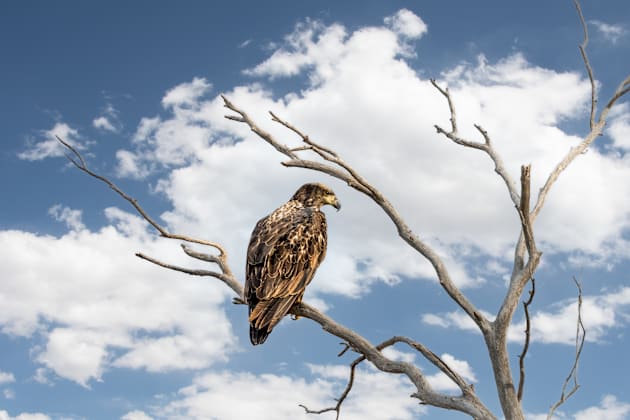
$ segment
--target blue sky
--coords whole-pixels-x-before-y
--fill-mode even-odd
[[[537,191],[552,168],[588,130],[589,85],[577,47],[583,36],[572,1],[518,3],[434,1],[262,2],[109,2],[105,3],[24,1],[4,3],[0,17],[0,117],[3,129],[0,169],[2,197],[0,283],[0,419],[307,419],[298,403],[314,409],[331,405],[344,387],[351,355],[338,359],[339,341],[308,320],[283,321],[263,346],[251,347],[244,308],[232,305],[229,290],[211,278],[194,278],[155,267],[133,256],[138,250],[174,264],[206,268],[182,254],[178,242],[158,238],[117,195],[69,166],[51,136],[59,134],[81,149],[92,168],[112,179],[172,231],[223,243],[228,250],[232,269],[242,277],[246,244],[255,222],[288,199],[302,182],[321,181],[333,187],[344,206],[340,213],[328,212],[330,251],[308,291],[307,300],[376,343],[395,335],[408,335],[431,348],[471,382],[489,409],[500,412],[482,340],[440,288],[429,265],[399,240],[389,220],[370,201],[325,175],[281,167],[282,157],[237,123],[226,120],[218,95],[224,93],[285,144],[298,144],[298,140],[269,121],[267,110],[273,110],[326,146],[335,149],[391,199],[414,230],[442,255],[458,285],[483,311],[496,312],[504,292],[520,223],[487,156],[451,143],[436,134],[433,124],[448,125],[448,106],[427,79],[434,78],[452,90],[462,134],[478,141],[473,122],[486,127],[513,178],[523,163],[533,163],[533,191]],[[538,274],[524,403],[529,418],[537,419],[555,402],[572,361],[576,292],[572,276],[582,280],[587,341],[580,367],[581,390],[557,412],[557,419],[630,419],[630,388],[620,372],[630,371],[626,358],[630,320],[629,248],[630,107],[625,99],[612,110],[606,134],[562,175],[534,227],[543,259]],[[623,0],[583,5],[591,37],[588,49],[603,103],[630,72],[630,11]],[[420,406],[404,378],[384,375],[365,364],[342,411],[342,419],[453,419],[465,416]],[[387,355],[419,364],[437,390],[453,393],[452,386],[420,357],[399,346]],[[514,363],[522,346],[522,310],[515,315],[509,346]]]

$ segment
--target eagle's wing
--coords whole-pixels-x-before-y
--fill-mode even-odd
[[[250,309],[250,337],[255,345],[262,343],[275,325],[284,317],[294,303],[300,300],[306,287],[312,279],[316,269],[325,256],[327,239],[326,234],[326,220],[322,212],[289,202],[258,222],[252,234],[247,255],[245,297]]]

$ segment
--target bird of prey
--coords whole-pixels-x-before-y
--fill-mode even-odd
[[[339,210],[340,204],[333,191],[328,187],[319,183],[310,183],[302,186],[297,190],[290,200],[265,217],[258,221],[252,233],[247,252],[246,275],[244,297],[249,306],[250,339],[253,345],[262,344],[275,326],[289,311],[294,304],[301,302],[305,289],[312,279],[317,268],[325,257],[327,242],[327,227],[325,215],[319,209],[325,205],[330,205]]]

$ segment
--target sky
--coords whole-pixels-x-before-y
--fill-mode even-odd
[[[536,193],[557,163],[587,133],[590,87],[578,49],[583,34],[573,2],[429,1],[206,2],[124,1],[97,2],[4,1],[0,15],[0,119],[3,129],[0,157],[0,248],[0,420],[98,419],[333,419],[335,413],[305,414],[299,403],[315,410],[333,405],[344,388],[354,354],[337,357],[342,345],[310,320],[284,320],[261,347],[249,344],[247,315],[226,286],[212,278],[194,277],[160,268],[133,256],[139,251],[169,263],[192,268],[210,268],[182,254],[179,242],[158,237],[127,203],[102,184],[71,167],[53,136],[59,135],[79,149],[92,169],[114,181],[169,231],[222,243],[236,276],[242,280],[247,243],[255,222],[283,203],[305,182],[323,182],[333,188],[343,205],[341,212],[328,210],[328,252],[304,299],[375,343],[403,334],[429,347],[472,384],[483,402],[498,416],[500,409],[482,337],[438,284],[430,265],[398,238],[392,223],[376,205],[344,184],[321,173],[282,166],[283,157],[239,123],[225,119],[220,94],[224,94],[281,142],[296,147],[301,140],[269,119],[271,110],[323,145],[336,151],[394,204],[411,228],[443,257],[456,284],[489,316],[497,312],[506,289],[520,224],[504,185],[486,155],[457,145],[437,134],[434,125],[449,127],[448,105],[429,80],[450,87],[462,136],[481,142],[473,123],[486,128],[510,175],[517,180],[521,164],[532,163],[532,191]],[[528,419],[543,418],[558,398],[575,353],[577,291],[572,278],[582,282],[586,341],[579,367],[580,390],[556,413],[556,419],[630,419],[627,351],[630,329],[630,106],[626,98],[613,107],[605,133],[561,175],[534,227],[542,262],[537,274],[523,406]],[[588,50],[603,105],[630,70],[630,10],[623,0],[609,0],[582,5],[590,36]],[[461,419],[461,414],[420,405],[405,377],[383,374],[367,363],[358,368],[355,386],[342,409],[341,419]],[[436,390],[454,394],[456,387],[418,354],[398,345],[384,352],[389,357],[418,364]],[[518,308],[509,333],[509,348],[514,368],[523,345],[524,313]]]

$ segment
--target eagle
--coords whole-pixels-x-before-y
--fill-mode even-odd
[[[325,215],[320,209],[325,205],[330,205],[340,210],[340,203],[332,190],[325,185],[318,183],[309,183],[300,187],[290,200],[265,217],[258,221],[252,233],[247,252],[244,298],[249,307],[250,340],[253,345],[262,344],[275,326],[289,311],[294,304],[300,303],[307,286],[311,281],[317,268],[325,257],[327,244],[327,227]]]

